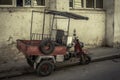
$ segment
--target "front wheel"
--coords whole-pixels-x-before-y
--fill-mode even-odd
[[[37,70],[37,74],[40,76],[47,76],[51,74],[53,72],[54,68],[54,64],[50,61],[43,61],[38,65]]]
[[[86,54],[82,54],[80,57],[80,62],[79,63],[84,65],[85,64],[89,64],[91,61],[91,57]]]

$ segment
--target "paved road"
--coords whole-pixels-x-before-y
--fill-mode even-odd
[[[50,76],[44,77],[39,77],[35,75],[37,74],[33,73],[29,74],[17,77],[16,77],[5,79],[3,80],[120,80],[120,59],[113,59],[115,60],[111,60],[99,62],[91,63],[88,65],[78,65],[62,68],[61,68],[52,73]]]

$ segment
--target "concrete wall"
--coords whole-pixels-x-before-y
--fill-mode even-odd
[[[106,46],[113,46],[114,36],[114,1],[116,0],[103,0],[104,2],[104,8],[106,11],[106,32],[105,30],[106,34]]]
[[[115,8],[114,13],[115,11],[114,16],[114,47],[120,47],[120,3],[119,5],[120,1],[120,0],[113,0],[115,1],[115,5],[114,3],[115,6],[114,10]]]
[[[120,8],[119,10],[120,4],[119,5],[120,1],[120,0],[104,0],[104,8],[106,11],[106,44],[109,46],[116,47],[120,47],[120,21],[119,23],[120,19]]]

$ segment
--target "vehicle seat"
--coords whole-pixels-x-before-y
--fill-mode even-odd
[[[62,30],[57,30],[56,35],[56,42],[60,44],[64,44],[63,43],[64,31]]]

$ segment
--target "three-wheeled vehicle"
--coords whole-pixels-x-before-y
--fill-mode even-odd
[[[30,40],[22,40],[18,39],[17,42],[17,46],[18,50],[22,52],[24,54],[29,65],[35,69],[38,75],[45,76],[50,75],[53,71],[55,67],[55,64],[60,62],[64,62],[72,58],[78,58],[80,64],[86,64],[90,63],[91,59],[86,53],[83,49],[84,45],[83,43],[79,41],[78,37],[76,35],[76,30],[73,30],[73,36],[69,36],[69,29],[71,17],[72,19],[81,20],[88,20],[88,17],[86,17],[72,13],[68,12],[55,11],[51,10],[45,10],[43,13],[44,13],[43,22],[42,34],[34,33],[32,31],[33,25],[32,27],[34,13],[41,13],[40,11],[32,11],[31,23],[30,34]],[[67,31],[60,29],[59,30],[56,26],[56,28],[57,29],[53,28],[55,20],[56,19],[68,19]],[[45,21],[46,15],[52,15],[52,22],[50,28],[51,29],[49,34],[45,34]],[[73,46],[74,50],[70,50]]]

